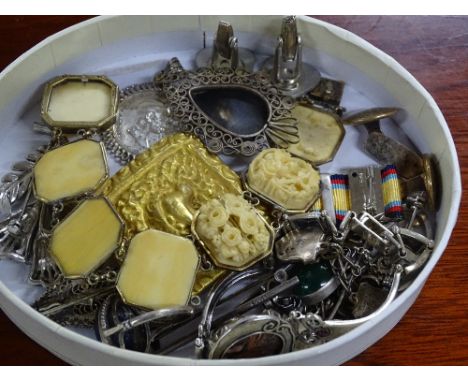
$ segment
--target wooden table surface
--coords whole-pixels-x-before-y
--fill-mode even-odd
[[[319,18],[355,33],[392,56],[411,72],[432,95],[443,112],[451,131],[458,150],[464,187],[468,185],[468,76],[468,17],[430,16],[316,16]],[[468,207],[466,198],[463,198],[457,225],[445,253],[428,280],[420,296],[401,321],[390,333],[370,348],[346,364],[350,365],[468,365],[468,258],[465,247],[468,233]],[[0,16],[0,70],[25,51],[46,37],[69,26],[88,18],[90,16]],[[60,360],[28,338],[0,311],[0,365],[65,365]]]

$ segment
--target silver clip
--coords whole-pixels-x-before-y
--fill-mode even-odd
[[[321,186],[322,208],[327,211],[328,217],[332,220],[333,224],[336,224],[336,219],[332,187],[330,175],[331,174],[323,173],[320,176],[321,182]]]
[[[382,224],[370,214],[366,212],[362,212],[357,218],[353,215],[351,222],[351,230],[358,234],[372,246],[380,249],[387,253],[393,249],[394,250],[401,251],[402,248],[400,243],[395,237],[394,233]]]
[[[299,97],[313,89],[319,84],[321,76],[319,71],[310,65],[302,62],[302,40],[297,30],[296,16],[288,16],[283,18],[281,31],[274,57],[267,60],[264,65],[264,69],[271,72],[272,82],[286,94],[295,97]]]
[[[352,168],[347,170],[351,200],[351,209],[357,213],[367,212],[373,215],[384,213],[384,206],[381,186],[382,182],[380,170],[378,167],[372,166],[359,168]]]
[[[321,213],[316,212],[293,215],[286,220],[284,229],[285,235],[275,243],[275,247],[276,255],[280,261],[287,262],[300,262],[307,264],[316,262],[320,253],[328,247],[329,243],[327,236],[329,230],[328,221],[322,217]]]
[[[230,68],[234,70],[238,69],[243,69],[247,71],[252,71],[255,59],[254,55],[250,50],[238,47],[238,39],[234,35],[233,26],[229,23],[221,20],[218,25],[218,29],[213,44],[213,48],[204,48],[198,52],[195,60],[197,67],[206,67],[210,66],[214,68]]]

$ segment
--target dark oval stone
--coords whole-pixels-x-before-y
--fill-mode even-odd
[[[295,293],[300,296],[306,296],[321,289],[334,277],[333,272],[327,262],[322,261],[322,262],[310,264],[303,266],[299,271],[297,275],[300,281],[299,285],[295,289]]]
[[[259,94],[253,90],[236,86],[205,86],[201,87],[190,89],[190,95],[194,103],[206,116],[210,121],[218,127],[228,132],[245,137],[256,135],[264,129],[270,117],[270,109],[266,100]]]

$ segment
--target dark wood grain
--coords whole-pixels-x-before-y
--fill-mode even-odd
[[[468,186],[468,86],[468,17],[406,16],[315,16],[321,19],[342,27],[360,36],[392,56],[411,72],[433,96],[444,114],[454,138],[458,150],[464,188]],[[349,362],[348,365],[468,365],[468,258],[466,251],[468,228],[468,201],[463,198],[458,222],[446,251],[430,277],[418,299],[398,325],[386,336],[376,344]],[[83,20],[90,16],[0,16],[0,70],[25,51],[52,33]],[[63,365],[64,363],[26,337],[4,314],[0,312],[0,365]]]

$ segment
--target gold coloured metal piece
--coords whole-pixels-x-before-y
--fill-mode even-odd
[[[293,117],[297,119],[298,123],[299,137],[300,139],[298,143],[289,145],[287,150],[291,153],[308,161],[315,165],[320,165],[329,162],[333,159],[341,144],[345,135],[345,129],[338,116],[325,110],[303,105],[297,105],[292,111]]]
[[[103,264],[117,248],[121,242],[123,230],[123,222],[106,198],[101,197],[86,200],[78,205],[52,232],[49,251],[66,278],[83,278]]]
[[[423,172],[421,176],[423,180],[426,191],[430,209],[434,211],[438,210],[440,206],[441,196],[441,183],[440,172],[436,162],[434,156],[430,154],[422,154],[423,168]]]
[[[437,211],[440,207],[442,193],[441,189],[441,179],[440,170],[434,156],[430,154],[422,154],[422,168],[423,170],[421,174],[408,180],[400,179],[400,184],[403,196],[405,198],[414,193],[425,191],[426,196],[429,208],[434,211]]]
[[[79,195],[93,192],[108,178],[109,174],[106,156],[105,149],[102,143],[86,139],[72,142],[45,153],[36,164],[33,170],[34,178],[34,189],[36,198],[46,203],[54,202],[75,197]]]
[[[244,270],[271,254],[273,249],[275,233],[273,229],[261,215],[252,207],[246,209],[237,203],[235,207],[236,211],[229,209],[229,201],[222,197],[218,199],[224,207],[226,216],[226,222],[221,225],[217,224],[216,237],[211,240],[204,235],[201,229],[202,222],[200,218],[202,212],[200,209],[195,215],[192,225],[192,234],[199,243],[218,267],[238,271]],[[263,235],[269,237],[263,249],[257,247],[256,239]],[[240,247],[244,244],[247,246],[247,251],[243,254]],[[221,244],[216,247],[214,242],[216,238]],[[212,210],[213,214],[219,212],[219,208]],[[206,229],[210,230],[214,227],[205,227]],[[254,218],[254,221],[249,221],[249,218]]]
[[[244,187],[264,201],[280,208],[289,214],[304,213],[310,210],[310,209],[320,196],[320,177],[319,173],[311,164],[300,158],[296,158],[291,156],[288,151],[280,149],[267,149],[258,155],[250,165],[248,171],[243,177]],[[272,161],[270,154],[280,153],[281,158]],[[288,166],[288,163],[292,164],[293,161],[297,166]]]
[[[401,109],[393,107],[381,107],[375,108],[367,109],[361,112],[358,112],[347,117],[342,120],[343,124],[350,125],[365,125],[369,123],[374,122],[386,118],[391,117],[401,110]]]
[[[240,195],[242,191],[241,182],[237,174],[221,161],[216,155],[209,153],[201,141],[194,136],[178,133],[163,139],[141,154],[104,183],[100,190],[113,204],[126,224],[125,238],[130,239],[138,233],[151,228],[181,236],[190,235],[193,216],[202,204],[211,199],[227,193]],[[199,271],[194,287],[194,293],[198,293],[226,271],[218,269]]]
[[[126,258],[120,270],[117,283],[117,289],[125,303],[153,310],[173,306],[178,306],[187,304],[191,294],[199,263],[199,256],[194,244],[191,240],[156,230],[150,229],[136,235],[132,240],[129,246]]]
[[[41,109],[41,115],[43,119],[50,127],[60,129],[66,132],[74,132],[80,129],[101,129],[107,127],[115,122],[118,105],[118,101],[119,93],[117,85],[108,78],[104,76],[88,75],[65,75],[54,78],[46,84],[43,94]]]
[[[434,210],[438,210],[440,206],[441,200],[441,180],[437,165],[434,156],[427,154],[422,154],[423,166],[424,171],[422,176],[424,181],[425,188],[427,193],[430,207]]]
[[[342,120],[344,124],[359,125],[365,126],[367,133],[367,138],[364,143],[364,150],[382,165],[394,164],[400,177],[406,180],[419,176],[423,173],[423,167],[422,158],[417,152],[396,140],[384,134],[380,126],[380,120],[384,118],[390,117],[401,110],[397,108],[373,108],[356,113],[347,117]]]
[[[142,231],[151,228],[182,236],[189,235],[193,216],[202,204],[211,199],[227,193],[242,194],[241,182],[238,175],[227,166],[215,155],[209,153],[198,138],[180,133],[165,138],[154,145],[148,150],[140,154],[131,162],[106,181],[100,190],[114,205],[122,218],[126,223],[126,237],[129,238]]]

